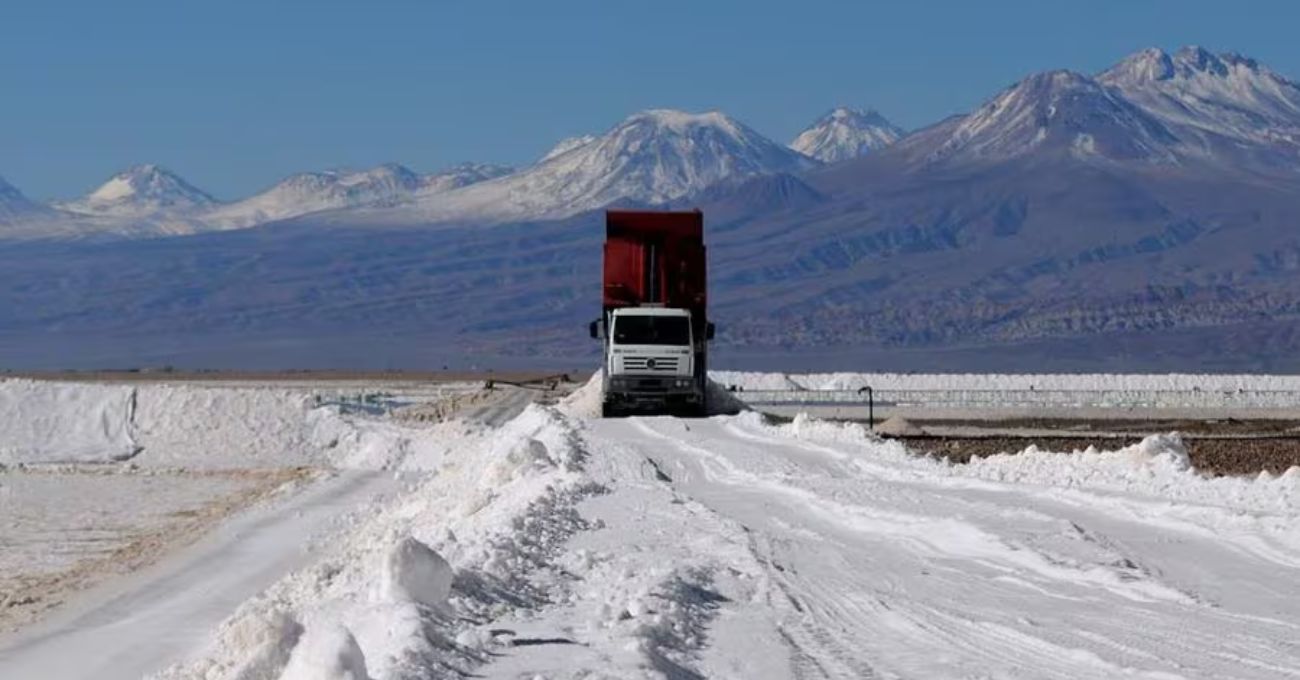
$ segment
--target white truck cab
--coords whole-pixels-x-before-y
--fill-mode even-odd
[[[648,406],[661,410],[665,405],[676,406],[683,411],[702,410],[703,398],[700,382],[696,378],[695,353],[696,329],[692,328],[691,314],[686,309],[643,306],[616,309],[609,313],[605,346],[605,415]]]

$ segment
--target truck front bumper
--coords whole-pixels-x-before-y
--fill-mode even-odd
[[[656,408],[671,404],[696,405],[703,402],[702,390],[693,378],[678,376],[633,376],[613,376],[606,382],[605,397],[607,402],[630,408]]]

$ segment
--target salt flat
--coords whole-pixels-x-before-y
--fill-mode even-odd
[[[0,671],[101,678],[430,678],[469,674],[485,677],[731,677],[1286,678],[1299,666],[1300,595],[1294,575],[1300,564],[1300,468],[1269,474],[1212,477],[1199,473],[1177,433],[1153,434],[1132,445],[1059,452],[1029,449],[955,463],[922,456],[902,441],[880,438],[859,425],[801,416],[782,423],[752,412],[693,420],[659,417],[600,420],[598,382],[549,407],[513,395],[495,406],[474,404],[475,416],[423,421],[278,392],[195,392],[128,423],[165,423],[199,405],[237,416],[256,403],[268,411],[228,427],[214,418],[201,431],[124,429],[133,441],[153,442],[160,470],[193,453],[206,471],[217,471],[208,446],[229,437],[228,455],[242,465],[313,465],[350,489],[385,482],[383,494],[358,496],[317,483],[232,517],[193,548],[122,584],[122,596],[48,623],[48,634],[0,645]],[[314,498],[352,499],[321,516]],[[57,448],[31,439],[20,455]],[[169,625],[191,614],[202,625]],[[238,439],[251,428],[261,437],[252,443]],[[149,465],[151,444],[135,457]]]

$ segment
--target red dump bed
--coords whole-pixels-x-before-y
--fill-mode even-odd
[[[604,256],[603,304],[605,309],[651,304],[690,309],[697,320],[703,320],[706,304],[706,260],[703,239],[703,217],[701,212],[607,211]]]

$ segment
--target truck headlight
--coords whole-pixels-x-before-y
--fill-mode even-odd
[[[690,381],[686,379],[677,379],[675,382],[675,386],[680,388],[689,387],[690,385]]]

